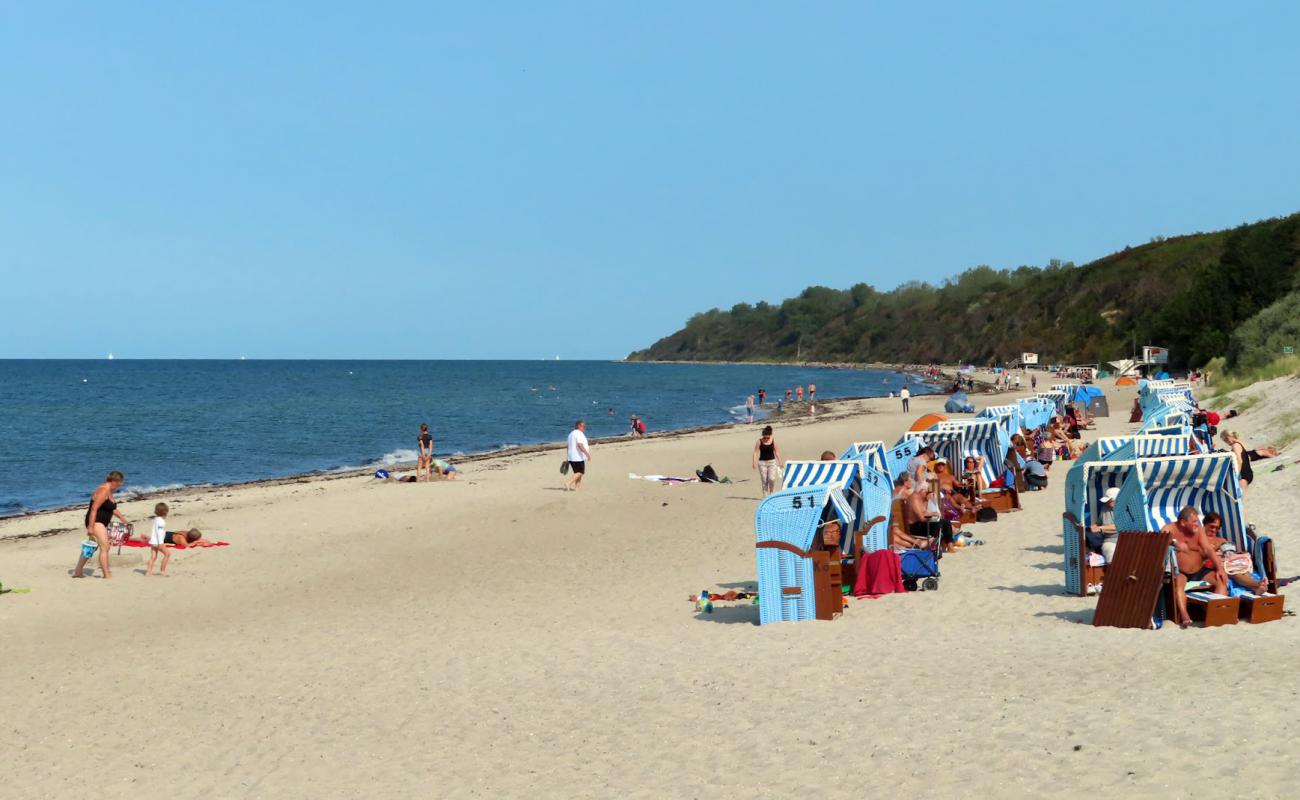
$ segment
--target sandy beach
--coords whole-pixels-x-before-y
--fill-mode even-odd
[[[750,458],[759,425],[597,446],[582,492],[562,492],[558,449],[473,461],[457,481],[405,486],[357,476],[197,492],[169,497],[175,521],[197,520],[232,546],[176,554],[169,579],[143,578],[143,563],[117,566],[113,581],[70,579],[81,530],[34,537],[40,531],[80,528],[80,509],[0,521],[0,581],[32,592],[0,596],[0,748],[6,762],[0,797],[406,797],[777,798],[813,793],[833,797],[1178,797],[1227,792],[1234,798],[1294,797],[1299,628],[1291,616],[1267,625],[1156,631],[1094,629],[1090,622],[1096,599],[1064,596],[1060,523],[1065,466],[1054,467],[1050,489],[1024,496],[1025,509],[974,529],[989,544],[945,557],[940,591],[855,601],[837,622],[756,626],[757,609],[743,604],[698,616],[686,596],[703,588],[754,586],[753,515],[761,492]],[[914,396],[910,415],[889,399],[845,402],[811,424],[775,424],[785,458],[813,458],[857,440],[895,441],[911,421],[944,401]],[[1300,571],[1289,522],[1300,474],[1289,451],[1282,473],[1263,461],[1245,503],[1247,518],[1277,541],[1280,577]],[[1268,444],[1294,410],[1295,381],[1250,389],[1268,394],[1235,425],[1252,445]],[[1113,414],[1086,436],[1126,433],[1134,390],[1103,382]],[[689,476],[707,462],[734,484],[668,486],[628,478],[628,473]],[[122,506],[134,521],[149,518],[152,499]],[[1023,394],[971,395],[978,409]]]

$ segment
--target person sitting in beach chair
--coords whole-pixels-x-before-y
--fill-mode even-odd
[[[1199,512],[1194,507],[1187,506],[1180,511],[1177,519],[1162,528],[1162,532],[1169,533],[1176,553],[1178,572],[1173,575],[1177,620],[1181,627],[1189,627],[1191,620],[1187,606],[1186,587],[1189,582],[1205,581],[1210,583],[1212,591],[1217,594],[1227,594],[1228,578],[1219,555],[1207,537],[1201,525]]]
[[[949,469],[946,459],[941,458],[934,461],[935,479],[936,483],[941,493],[941,499],[946,501],[957,511],[958,515],[969,513],[974,514],[978,506],[966,494],[961,491],[961,484]]]
[[[929,536],[913,536],[908,530],[906,519],[906,503],[912,492],[913,486],[911,473],[901,473],[895,481],[894,486],[893,500],[901,502],[903,509],[903,514],[895,514],[891,520],[888,538],[891,549],[898,551],[906,549],[930,549],[932,542]]]
[[[977,456],[967,456],[964,460],[962,478],[960,482],[960,488],[972,501],[978,503],[980,495],[988,487],[982,473],[982,458]]]
[[[1259,578],[1255,577],[1249,567],[1241,571],[1229,571],[1230,565],[1225,561],[1224,566],[1229,580],[1234,584],[1256,594],[1264,594],[1268,592],[1269,584],[1267,576],[1261,574]],[[1202,522],[1202,528],[1206,537],[1215,551],[1220,553],[1221,558],[1225,558],[1224,547],[1232,547],[1227,539],[1220,536],[1222,525],[1222,519],[1220,515],[1214,512],[1207,512],[1204,516]],[[1245,554],[1248,560],[1249,554]]]
[[[931,489],[929,481],[915,484],[912,492],[904,503],[904,515],[908,533],[916,540],[927,541],[938,535],[945,552],[952,552],[954,548],[953,541],[953,528],[951,522],[940,514],[937,499]]]

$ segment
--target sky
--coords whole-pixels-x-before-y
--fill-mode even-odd
[[[676,330],[698,310],[793,296],[808,285],[893,287],[906,280],[940,281],[972,266],[1085,262],[1156,236],[1217,229],[1300,211],[1298,4],[1201,2],[837,3],[832,2],[480,3],[67,3],[54,1],[0,7],[0,358],[476,358],[619,358]]]

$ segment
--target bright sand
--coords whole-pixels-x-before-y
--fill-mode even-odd
[[[753,584],[753,516],[760,490],[749,462],[758,426],[599,446],[580,493],[559,492],[558,450],[467,464],[461,481],[423,485],[383,484],[357,477],[231,489],[169,498],[177,523],[199,518],[233,546],[176,554],[169,579],[142,578],[142,565],[120,565],[112,582],[68,578],[82,533],[0,542],[0,581],[32,592],[0,597],[0,797],[702,797],[1055,797],[1296,796],[1300,629],[1291,617],[1268,625],[1153,632],[1091,628],[1095,599],[1063,596],[1060,524],[1065,464],[1054,467],[1050,490],[1025,495],[1025,510],[973,528],[989,544],[945,557],[940,591],[858,601],[837,622],[755,626],[752,606],[697,617],[686,597],[699,589]],[[912,418],[942,406],[937,398],[914,398],[905,418],[894,399],[847,403],[811,426],[778,422],[777,439],[786,458],[811,458],[861,439],[895,441]],[[1298,562],[1291,522],[1300,465],[1274,475],[1265,461],[1245,503],[1248,517],[1278,540],[1280,575],[1292,575]],[[686,475],[708,461],[738,484],[667,486],[627,478],[628,472]],[[0,523],[0,538],[80,524],[80,510]],[[1114,414],[1089,435],[1125,433],[1132,393],[1104,383]],[[1238,426],[1254,446],[1274,435],[1259,405]],[[152,500],[124,504],[131,519],[147,520]],[[1291,383],[1272,394],[1278,403],[1294,402]]]

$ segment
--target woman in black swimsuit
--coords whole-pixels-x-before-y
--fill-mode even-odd
[[[757,441],[753,453],[752,466],[759,471],[763,495],[765,496],[777,490],[780,479],[781,459],[778,447],[774,440],[772,427],[768,425],[763,428],[762,435]]]
[[[98,486],[92,495],[85,518],[87,536],[93,539],[98,547],[101,575],[105,580],[112,577],[109,567],[108,551],[108,534],[107,527],[116,515],[124,524],[128,521],[118,509],[112,493],[124,483],[123,473],[115,470],[108,474],[104,483]],[[84,567],[89,558],[83,554],[79,559],[73,574],[74,578],[84,578]]]
[[[1221,434],[1222,440],[1230,446],[1234,461],[1237,466],[1241,488],[1243,493],[1253,481],[1253,469],[1251,465],[1251,459],[1237,432],[1224,430]]]
[[[431,479],[431,468],[433,444],[433,438],[429,431],[428,424],[422,423],[420,427],[420,433],[417,439],[418,452],[417,471],[417,480],[422,479],[427,482]]]

